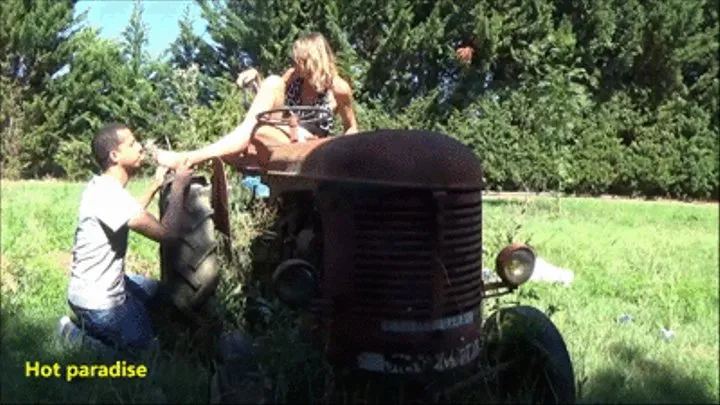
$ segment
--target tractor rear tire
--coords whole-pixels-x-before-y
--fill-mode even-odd
[[[496,369],[495,381],[499,396],[515,403],[536,403],[573,404],[576,398],[574,369],[566,345],[560,333],[553,323],[544,313],[533,307],[527,306],[520,306],[501,309],[489,317],[483,327],[487,339],[485,358],[490,369]]]
[[[217,243],[211,205],[211,187],[203,176],[194,176],[186,189],[184,209],[180,218],[181,224],[181,233],[180,242],[172,245],[162,243],[160,247],[161,265],[161,280],[166,286],[174,305],[184,313],[192,317],[197,313],[214,293],[219,282],[219,268]],[[172,182],[165,183],[160,196],[160,214],[162,218],[167,210]]]

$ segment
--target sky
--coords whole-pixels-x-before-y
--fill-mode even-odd
[[[141,0],[143,7],[143,20],[148,29],[149,40],[146,50],[152,57],[159,56],[175,40],[179,33],[178,21],[182,18],[185,7],[189,8],[190,15],[193,20],[193,30],[197,34],[207,38],[205,21],[201,17],[200,7],[191,0]],[[120,39],[123,31],[128,24],[134,5],[134,0],[80,0],[76,5],[76,15],[87,10],[86,24],[100,29],[101,37]]]

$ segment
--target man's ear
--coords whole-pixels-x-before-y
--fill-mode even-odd
[[[118,152],[114,150],[109,153],[109,160],[112,165],[116,164],[118,160]]]

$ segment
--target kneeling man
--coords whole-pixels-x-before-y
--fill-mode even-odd
[[[101,349],[111,346],[123,350],[147,349],[155,339],[149,311],[158,288],[158,282],[139,275],[126,274],[125,267],[129,228],[157,242],[174,243],[178,238],[179,217],[182,213],[184,189],[189,183],[192,171],[186,166],[177,168],[170,195],[169,206],[161,222],[146,209],[161,185],[166,169],[159,167],[150,187],[138,201],[126,190],[126,185],[144,162],[143,148],[126,125],[118,124],[107,124],[97,133],[92,142],[92,151],[102,173],[93,177],[83,192],[79,210],[78,224],[75,233],[71,271],[68,289],[68,301],[85,333],[66,316],[60,320],[59,331],[66,340],[81,340],[90,347]]]

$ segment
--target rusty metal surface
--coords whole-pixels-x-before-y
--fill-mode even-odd
[[[253,139],[242,164],[257,164],[270,176],[280,176],[301,177],[318,181],[340,181],[389,186],[454,189],[473,189],[482,188],[483,173],[479,161],[470,148],[449,136],[434,132],[414,130],[379,130],[347,136],[340,136],[311,140],[301,143],[279,143],[274,139],[258,136]]]
[[[356,247],[355,243],[357,230],[352,213],[352,202],[342,193],[327,191],[321,191],[318,200],[318,209],[320,213],[322,223],[329,225],[324,227],[322,237],[325,248],[323,256],[323,276],[321,285],[323,296],[332,301],[336,311],[344,312],[352,304],[354,289],[353,281],[355,270],[351,259],[355,253]]]
[[[300,143],[291,141],[281,130],[271,132],[254,134],[246,151],[241,154],[224,156],[223,161],[242,171],[247,168],[257,168],[264,172],[276,171],[278,175],[294,175],[299,163],[317,146],[332,138],[313,139]]]
[[[381,130],[372,132],[279,145],[257,139],[249,152],[255,156],[273,196],[289,201],[304,192],[320,219],[309,229],[320,232],[322,261],[317,265],[320,294],[313,299],[310,308],[329,335],[328,354],[334,364],[379,374],[415,376],[424,372],[443,373],[474,366],[481,342],[481,306],[484,284],[482,277],[482,168],[479,160],[469,148],[446,135],[425,131],[403,130]],[[282,240],[303,240],[298,233],[288,232]]]
[[[231,230],[230,226],[228,194],[226,176],[223,163],[219,158],[212,159],[213,169],[213,174],[211,180],[212,191],[211,200],[211,206],[213,210],[213,221],[217,230],[229,237],[231,236]]]
[[[267,175],[263,179],[270,189],[270,198],[273,199],[284,194],[305,190],[314,190],[317,186],[317,182],[311,179],[283,175],[279,176],[271,174]]]
[[[331,360],[342,366],[374,373],[384,373],[390,375],[417,376],[431,374],[440,374],[473,366],[473,362],[478,359],[479,350],[482,345],[480,319],[479,313],[472,311],[453,317],[441,318],[432,322],[425,322],[371,319],[356,315],[336,318],[333,323],[328,351]]]
[[[478,304],[482,298],[481,255],[481,195],[479,191],[468,193],[452,192],[445,195],[443,211],[439,210],[431,193],[398,192],[385,194],[380,201],[370,198],[356,203],[354,212],[356,239],[356,250],[353,263],[356,270],[355,296],[362,297],[354,308],[355,313],[376,317],[393,316],[415,319],[424,319],[461,313]],[[442,234],[438,225],[439,219],[442,223]]]
[[[309,140],[301,143],[295,143],[279,145],[265,144],[256,147],[263,152],[267,151],[267,158],[261,161],[266,170],[274,175],[281,176],[286,175],[293,176],[299,174],[300,169],[302,164],[309,155],[320,146],[339,139],[343,137],[331,137],[327,138]]]
[[[480,162],[471,149],[460,142],[446,135],[434,132],[414,130],[379,130],[372,132],[368,132],[332,138],[327,142],[315,145],[305,158],[296,174],[299,176],[328,181],[343,181],[367,184],[408,187],[447,189],[481,189],[483,175]]]
[[[317,196],[325,237],[326,255],[322,289],[324,301],[315,300],[315,309],[325,313],[330,333],[329,354],[331,361],[356,369],[391,375],[418,375],[426,372],[443,373],[472,366],[479,352],[481,314],[479,305],[483,298],[481,251],[482,196],[480,188],[471,191],[433,190],[407,190],[391,188],[357,188],[345,185],[326,185]]]

